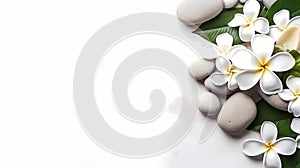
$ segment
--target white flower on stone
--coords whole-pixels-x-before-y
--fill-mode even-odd
[[[241,40],[245,42],[250,42],[252,37],[255,35],[255,31],[260,33],[265,34],[269,33],[269,23],[267,19],[262,17],[258,17],[260,10],[260,4],[255,0],[248,0],[244,6],[243,8],[243,12],[244,14],[239,13],[235,14],[234,18],[228,24],[228,26],[233,27],[239,27],[239,35]]]
[[[300,79],[299,77],[289,76],[286,81],[286,86],[287,84],[288,89],[284,89],[283,91],[279,93],[280,98],[286,101],[289,101],[288,111],[291,113],[293,113],[295,117],[300,117]]]
[[[255,35],[251,41],[251,45],[253,52],[247,49],[241,49],[235,52],[232,57],[231,60],[234,66],[243,71],[236,75],[236,79],[240,89],[243,90],[247,90],[255,86],[259,80],[261,90],[266,94],[275,94],[281,92],[283,88],[281,81],[278,77],[274,72],[282,72],[287,71],[294,67],[295,63],[293,56],[286,52],[281,52],[271,56],[274,48],[274,41],[271,37],[264,35]]]
[[[215,72],[212,74],[211,75],[211,82],[217,86],[221,86],[227,83],[228,85],[228,89],[231,90],[238,88],[237,81],[236,83],[235,77],[238,72],[238,70],[233,66],[229,60],[224,57],[220,56],[222,57],[218,57],[216,61],[216,67],[219,72]]]
[[[237,45],[233,46],[233,38],[230,34],[226,33],[224,33],[217,36],[216,41],[217,45],[213,45],[213,46],[206,49],[203,54],[203,58],[211,60],[211,59],[215,59],[221,56],[225,57],[229,59],[234,52],[239,49],[245,48],[245,47],[241,45]],[[211,48],[214,53],[211,53]]]
[[[297,16],[291,19],[290,18],[290,12],[287,10],[283,9],[275,14],[274,13],[273,20],[275,24],[274,26],[270,26],[270,30],[269,35],[271,36],[277,41],[283,31],[287,30],[290,26],[295,25],[300,26],[300,16]]]
[[[257,156],[263,154],[264,154],[263,160],[263,164],[265,168],[281,168],[281,162],[280,158],[278,154],[284,155],[288,156],[294,154],[297,148],[297,144],[295,140],[293,138],[287,137],[281,138],[277,140],[276,140],[278,132],[276,126],[271,122],[267,121],[262,124],[260,133],[261,135],[262,140],[250,139],[252,140],[247,140],[243,143],[242,148],[244,154],[248,156]]]
[[[295,118],[292,120],[291,127],[291,128],[295,133],[300,134],[300,120],[299,118]],[[296,138],[297,145],[300,150],[300,135]]]

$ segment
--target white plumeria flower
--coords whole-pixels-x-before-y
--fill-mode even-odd
[[[297,25],[300,26],[300,16],[297,16],[291,19],[290,18],[290,12],[287,10],[283,9],[275,14],[274,13],[273,20],[275,24],[274,26],[270,26],[270,30],[269,35],[274,38],[275,41],[277,41],[283,31],[287,29],[289,27],[293,25]]]
[[[295,118],[292,120],[291,127],[291,128],[295,133],[300,134],[300,120],[299,118]],[[300,135],[296,138],[297,145],[300,150]]]
[[[255,86],[260,80],[260,87],[263,92],[268,95],[277,93],[283,91],[283,86],[280,79],[278,77],[274,72],[282,72],[287,71],[294,67],[295,63],[295,60],[292,55],[286,52],[281,52],[271,56],[274,48],[274,41],[271,37],[264,35],[256,35],[252,38],[251,45],[253,52],[247,49],[241,49],[235,52],[231,59],[233,65],[239,69],[245,70],[236,75],[236,79],[240,89],[243,90],[247,90]]]
[[[284,89],[283,91],[279,93],[280,98],[286,101],[289,101],[288,111],[291,113],[293,113],[295,117],[300,117],[300,79],[299,77],[289,76],[286,81],[286,86],[287,84],[288,89]]]
[[[230,34],[226,33],[224,33],[217,36],[216,41],[217,45],[213,45],[212,48],[213,51],[217,53],[209,53],[211,49],[211,47],[207,48],[204,52],[203,54],[203,58],[211,60],[211,59],[215,59],[219,57],[220,56],[226,57],[226,58],[230,59],[231,55],[237,50],[240,49],[245,48],[245,47],[241,45],[237,45],[233,46],[233,38]]]
[[[244,14],[237,13],[234,17],[228,24],[228,26],[233,27],[239,27],[239,35],[241,40],[245,42],[250,42],[252,37],[255,35],[255,31],[259,32],[260,33],[265,34],[269,33],[269,23],[267,19],[262,17],[258,17],[260,10],[260,4],[255,0],[248,0],[244,6],[243,9]]]
[[[297,144],[295,140],[293,138],[287,137],[281,138],[277,140],[276,140],[278,132],[276,126],[271,122],[267,121],[262,124],[261,128],[261,132],[260,132],[262,140],[250,139],[252,140],[246,140],[243,144],[242,149],[244,154],[248,156],[257,156],[263,154],[264,154],[263,160],[263,164],[265,168],[281,168],[281,162],[280,158],[278,154],[285,155],[287,156],[295,153],[297,148]]]
[[[238,88],[237,81],[236,83],[235,76],[238,72],[238,70],[233,66],[229,60],[221,56],[222,57],[218,57],[216,61],[216,67],[219,72],[214,72],[211,76],[211,82],[217,86],[221,86],[227,83],[228,83],[228,89],[231,90]]]

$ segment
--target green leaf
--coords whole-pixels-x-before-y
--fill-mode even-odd
[[[259,131],[261,126],[264,121],[271,121],[277,126],[278,130],[278,134],[280,137],[287,136],[291,137],[295,137],[297,135],[290,129],[290,125],[293,118],[293,115],[287,112],[279,110],[273,107],[263,100],[261,100],[261,101],[257,103],[257,107],[258,113],[255,119],[248,128],[250,130]]]
[[[300,150],[297,150],[296,153],[290,156],[279,156],[281,157],[282,165],[283,168],[300,168]]]
[[[296,77],[300,77],[300,55],[297,51],[293,50],[289,52],[295,59],[296,63],[294,67],[290,70],[286,72],[278,74],[279,77],[280,75],[280,78],[284,85],[285,85],[286,82],[285,82],[287,78],[291,75],[295,76]]]
[[[299,10],[300,2],[299,0],[277,0],[270,8],[267,12],[265,16],[269,21],[271,25],[274,24],[273,19],[273,15],[279,11],[283,9],[285,9],[289,10],[291,14],[292,14],[298,11]]]
[[[240,40],[238,32],[238,29],[229,27],[219,27],[221,28],[217,28],[208,30],[204,30],[198,29],[192,33],[194,33],[197,34],[209,41],[216,44],[216,40],[217,36],[224,33],[228,33],[232,35],[234,40],[234,44],[240,44],[244,43]]]
[[[300,10],[297,10],[297,11],[291,14],[291,16],[292,18],[296,16],[300,16]]]
[[[238,28],[232,28],[227,25],[234,17],[235,14],[238,13],[242,13],[243,9],[241,8],[233,8],[235,9],[230,9],[222,11],[218,16],[211,20],[203,24],[196,30],[193,33],[197,34],[201,36],[207,40],[211,42],[216,44],[216,37],[221,34],[226,33],[228,33],[232,35],[234,39],[234,44],[240,44],[244,43],[240,40],[238,32]]]

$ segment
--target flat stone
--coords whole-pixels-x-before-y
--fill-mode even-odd
[[[242,92],[247,95],[253,99],[254,101],[254,102],[258,103],[256,102],[259,102],[262,98],[257,92],[255,88],[252,88],[252,89],[245,91]]]
[[[218,116],[218,123],[221,128],[226,132],[231,135],[238,135],[244,132],[245,130],[251,123],[255,118],[257,113],[257,110],[255,102],[247,95],[241,92],[238,92],[233,95],[226,101],[221,110]]]
[[[268,103],[275,108],[280,109],[278,110],[288,111],[288,105],[289,103],[281,99],[279,95],[278,94],[272,95],[267,95],[263,93],[259,87],[256,88],[258,94]]]
[[[219,86],[214,85],[211,80],[211,78],[207,78],[204,82],[205,87],[210,91],[211,91],[211,92],[223,97],[226,97],[232,94],[233,92],[228,89],[227,85]]]
[[[188,25],[198,25],[203,23],[215,17],[224,9],[223,0],[209,0],[209,2],[206,0],[182,0],[177,9],[177,17],[184,23]]]
[[[233,7],[237,4],[238,0],[223,0],[224,8],[229,9],[227,8],[232,8]]]
[[[205,116],[209,116],[211,117],[216,116],[219,112],[221,108],[221,103],[218,97],[214,94],[210,92],[205,92],[200,95],[199,98],[198,104],[200,112],[202,112]]]
[[[192,77],[198,80],[202,80],[204,79],[212,73],[215,68],[215,64],[214,61],[210,60],[207,60],[205,59],[200,58],[196,60],[189,66],[189,72]]]

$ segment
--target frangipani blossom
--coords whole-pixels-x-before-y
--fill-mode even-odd
[[[247,49],[241,49],[235,52],[231,59],[234,66],[240,69],[244,70],[236,75],[236,79],[240,89],[243,90],[247,90],[255,86],[260,80],[260,87],[263,92],[268,95],[273,94],[279,93],[283,90],[283,86],[280,79],[278,77],[274,72],[282,72],[287,71],[294,67],[295,63],[293,56],[286,52],[281,52],[271,56],[274,48],[274,41],[271,37],[264,35],[256,35],[252,38],[251,45],[253,52]]]
[[[275,24],[274,26],[270,26],[270,30],[269,35],[273,37],[276,42],[280,36],[282,32],[288,28],[290,27],[288,26],[295,25],[300,26],[300,16],[297,16],[291,19],[290,18],[290,12],[287,10],[283,9],[275,14],[274,13],[273,20]]]
[[[260,33],[265,34],[269,33],[269,24],[268,20],[262,17],[258,17],[260,10],[260,4],[255,0],[248,0],[244,6],[243,8],[243,12],[244,14],[237,13],[234,17],[228,24],[228,26],[233,27],[239,27],[239,35],[241,40],[245,42],[250,42],[252,37],[255,35],[255,31],[259,32]]]
[[[235,75],[237,74],[238,70],[233,66],[229,60],[221,56],[222,57],[218,57],[216,61],[216,67],[219,72],[214,72],[211,76],[211,82],[217,86],[221,86],[227,83],[228,83],[228,89],[231,90],[238,88],[238,87],[237,83],[235,79]]]
[[[289,101],[288,111],[291,113],[293,113],[295,117],[300,117],[300,79],[299,77],[289,76],[286,81],[286,86],[287,84],[288,89],[284,89],[281,93],[279,93],[280,98],[286,101]]]
[[[299,118],[295,118],[292,120],[291,127],[291,128],[295,133],[300,134],[300,120]],[[297,145],[300,150],[300,135],[296,138]]]
[[[217,53],[209,53],[209,52],[211,49],[211,47],[207,48],[204,52],[203,54],[203,58],[211,60],[214,59],[218,58],[220,56],[226,57],[226,58],[230,59],[231,55],[237,50],[240,49],[245,48],[244,46],[240,45],[233,46],[233,38],[230,34],[226,33],[224,33],[217,36],[216,41],[217,45],[213,45],[212,48],[213,51]]]
[[[277,140],[276,140],[278,132],[276,126],[271,122],[267,121],[262,124],[260,133],[261,135],[262,140],[250,139],[252,140],[246,140],[243,144],[242,149],[244,154],[248,156],[257,156],[263,154],[264,154],[263,160],[263,164],[265,168],[281,168],[282,164],[280,158],[278,154],[285,155],[287,156],[295,153],[297,148],[297,144],[295,140],[293,138],[287,137],[281,138]]]

